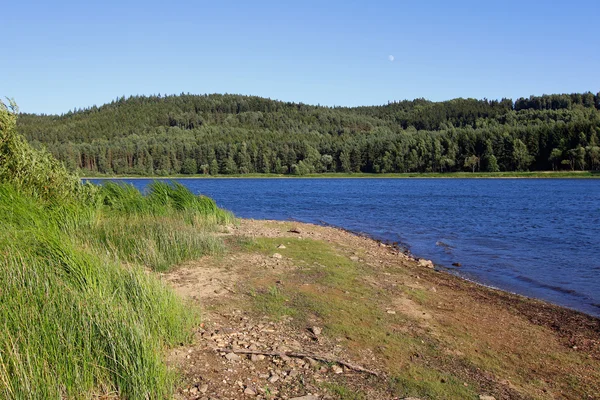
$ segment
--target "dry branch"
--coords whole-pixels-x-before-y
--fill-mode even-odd
[[[284,356],[296,358],[309,358],[328,363],[335,363],[356,371],[370,374],[378,377],[382,376],[378,372],[366,369],[357,365],[337,359],[310,353],[282,352],[272,352],[256,350],[240,349],[227,349],[219,348],[215,350],[219,352],[240,354],[261,355],[275,357],[282,357]]]

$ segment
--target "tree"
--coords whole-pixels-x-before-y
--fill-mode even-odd
[[[479,157],[475,156],[476,155],[472,155],[468,157],[467,157],[464,162],[464,166],[468,168],[472,168],[472,171],[474,174],[475,170],[475,169],[479,163]]]
[[[578,169],[583,170],[585,169],[585,158],[586,152],[584,148],[579,144],[575,149],[570,149],[567,153],[569,157],[570,165],[572,170]]]
[[[531,161],[531,157],[530,156],[526,145],[519,139],[515,139],[513,142],[513,162],[517,171],[523,171],[527,169]]]
[[[488,156],[486,156],[486,172],[499,172],[499,168],[498,163],[496,157],[492,154]]]
[[[186,158],[183,163],[181,169],[181,173],[190,175],[195,174],[198,172],[197,167],[197,163],[195,159],[190,158]]]
[[[216,159],[212,159],[209,166],[209,174],[212,175],[218,175],[219,171],[219,165]]]
[[[552,170],[556,170],[558,164],[560,164],[562,160],[562,150],[558,148],[554,148],[551,152],[549,159],[552,165]]]

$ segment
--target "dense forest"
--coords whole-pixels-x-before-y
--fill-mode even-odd
[[[239,95],[194,95],[121,97],[106,105],[71,111],[62,115],[21,114],[18,121],[19,131],[37,148],[44,147],[73,170],[81,169],[85,173],[157,175],[186,174],[226,174],[271,173],[300,175],[325,172],[420,172],[560,170],[596,170],[600,168],[600,94],[587,93],[534,96],[528,98],[495,100],[457,99],[441,102],[420,99],[390,103],[386,105],[350,108],[314,106]]]

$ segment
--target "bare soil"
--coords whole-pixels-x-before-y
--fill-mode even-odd
[[[179,399],[337,399],[460,398],[534,399],[600,399],[600,320],[574,311],[474,284],[442,271],[437,271],[385,244],[335,228],[287,222],[243,220],[224,235],[229,250],[225,255],[205,258],[182,265],[164,276],[177,293],[190,301],[190,307],[201,307],[203,321],[190,344],[170,351],[168,362],[181,373],[182,378],[177,395]],[[355,365],[376,372],[378,376],[350,368],[341,364]],[[315,354],[315,357],[287,357],[289,353]],[[258,354],[235,354],[235,349],[245,349]],[[281,354],[277,356],[261,356],[260,352]],[[341,362],[319,362],[318,357]]]

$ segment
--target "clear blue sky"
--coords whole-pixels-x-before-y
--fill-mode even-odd
[[[0,96],[15,97],[23,112],[62,113],[74,108],[105,104],[121,95],[191,93],[241,93],[312,104],[333,105],[363,105],[384,104],[388,101],[424,97],[436,101],[459,97],[516,98],[533,94],[600,91],[600,1],[409,1],[197,1],[19,1],[4,1],[1,12],[3,39],[0,48]]]

